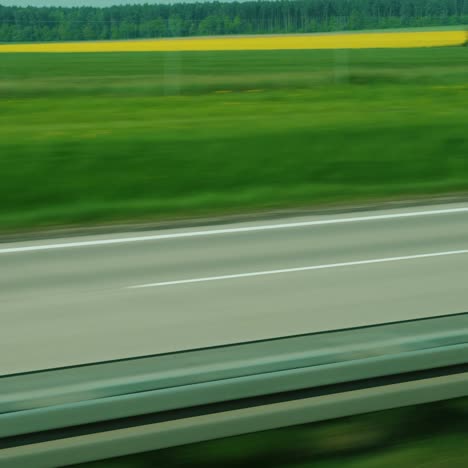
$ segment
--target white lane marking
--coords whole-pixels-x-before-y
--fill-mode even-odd
[[[405,256],[393,257],[356,261],[329,264],[317,265],[302,267],[243,273],[209,277],[205,277],[181,280],[159,282],[130,286],[124,289],[138,289],[176,285],[233,279],[262,276],[291,273],[316,270],[364,265],[391,262],[404,261],[454,255],[468,254],[468,249],[466,250],[461,250],[421,254]]]
[[[395,219],[413,217],[445,214],[468,213],[468,207],[458,208],[422,211],[368,216],[328,219],[292,223],[288,223],[232,228],[195,231],[184,232],[168,234],[159,234],[143,236],[108,239],[52,244],[35,245],[29,246],[0,248],[0,254],[28,252],[57,249],[96,246],[128,243],[161,240],[227,234],[293,228],[348,223]]]

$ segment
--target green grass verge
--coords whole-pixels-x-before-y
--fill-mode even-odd
[[[67,225],[150,220],[355,201],[462,192],[468,190],[468,49],[461,47],[448,48],[389,50],[159,53],[59,54],[3,54],[0,68],[0,231]]]
[[[276,430],[224,439],[80,465],[75,468],[130,468],[167,467],[204,468],[260,466],[275,468],[310,468],[314,467],[327,468],[412,468],[416,466],[428,468],[465,468],[468,463],[468,447],[466,443],[466,436],[468,429],[468,399],[456,400],[398,409]]]

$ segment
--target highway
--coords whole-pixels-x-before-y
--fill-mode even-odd
[[[0,244],[0,374],[10,374],[256,340],[465,312],[468,308],[468,204],[458,203],[336,214],[325,214],[181,229],[5,243]]]

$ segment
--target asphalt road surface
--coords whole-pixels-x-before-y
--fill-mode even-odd
[[[468,311],[468,204],[453,204],[424,207],[315,216],[197,228],[0,244],[0,375],[217,345],[456,313]]]

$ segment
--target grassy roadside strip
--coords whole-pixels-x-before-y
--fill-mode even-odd
[[[468,189],[468,93],[466,48],[455,48],[366,51],[298,51],[142,54],[7,55],[0,66],[0,231],[98,224],[129,221],[140,222],[284,208],[308,207],[324,204],[464,192]]]
[[[147,453],[80,465],[74,468],[144,468],[158,466],[170,468],[184,467],[188,468],[257,466],[301,468],[317,467],[324,468],[383,468],[423,466],[429,468],[465,468],[468,458],[468,448],[466,444],[466,434],[468,430],[468,399],[460,399],[392,410],[329,421],[241,436]]]

